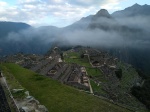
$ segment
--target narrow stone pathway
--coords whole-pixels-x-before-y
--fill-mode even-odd
[[[90,93],[93,94],[93,90],[89,79],[88,77],[88,81],[90,89]],[[86,67],[85,69],[87,77],[88,75],[88,74],[86,70]]]

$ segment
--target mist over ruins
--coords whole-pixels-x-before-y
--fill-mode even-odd
[[[0,11],[0,66],[0,112],[82,112],[126,112],[135,111],[148,112],[150,108],[150,60],[150,21],[150,5],[143,0],[130,6],[125,4],[135,3],[128,0],[124,1],[114,0],[106,0],[98,1],[90,0],[86,1],[78,0],[73,1],[67,0],[24,0],[20,1],[12,0],[13,2],[1,0],[0,3],[1,6]]]

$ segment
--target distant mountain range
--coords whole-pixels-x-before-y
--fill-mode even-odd
[[[54,26],[44,26],[37,28],[33,28],[33,27],[29,25],[24,23],[4,22],[0,22],[0,54],[2,55],[6,55],[13,54],[18,52],[31,53],[42,54],[46,52],[52,45],[53,44],[60,45],[58,44],[65,45],[70,45],[70,46],[77,40],[74,38],[74,34],[77,37],[82,36],[80,37],[81,41],[85,41],[87,40],[82,40],[83,36],[90,36],[87,34],[88,35],[83,35],[84,33],[91,32],[88,34],[92,35],[95,30],[95,29],[99,31],[97,32],[102,32],[109,36],[119,35],[122,38],[117,38],[120,40],[124,39],[123,43],[121,43],[121,45],[113,47],[106,47],[99,44],[95,46],[106,50],[113,55],[119,57],[120,59],[132,64],[136,67],[142,69],[145,73],[150,73],[150,53],[147,51],[150,50],[150,46],[148,46],[148,43],[150,43],[149,33],[150,35],[150,33],[147,27],[142,23],[138,26],[134,26],[138,24],[138,23],[137,19],[143,17],[146,24],[145,19],[149,20],[150,16],[150,7],[149,5],[145,5],[141,6],[141,5],[136,4],[132,6],[120,11],[117,11],[110,15],[107,10],[103,9],[102,9],[95,14],[96,15],[91,15],[87,17],[82,18],[78,21],[68,26],[63,28],[59,28]],[[145,43],[143,44],[137,44],[139,48],[131,47],[133,44],[140,42]],[[136,22],[137,20],[137,24],[129,24]],[[145,25],[150,26],[150,22]],[[108,41],[110,41],[109,43],[105,42],[108,44],[111,42],[109,37]],[[69,38],[72,38],[71,43],[69,39]],[[129,44],[131,42],[130,46],[126,42],[126,40]],[[94,41],[94,34],[92,37]],[[116,41],[116,46],[118,43],[116,39]],[[99,41],[104,41],[102,40],[96,40]],[[123,18],[123,20],[121,19],[119,18]],[[132,19],[133,16],[134,19]],[[137,17],[136,19],[134,18]],[[65,37],[68,36],[67,38]]]
[[[8,35],[8,33],[13,32],[18,32],[25,29],[32,27],[31,26],[25,23],[9,22],[0,22],[0,38],[4,37]]]
[[[134,4],[134,5],[123,10],[114,12],[112,15],[114,17],[126,17],[141,16],[150,16],[150,6],[148,5],[144,5],[142,6],[138,4]]]

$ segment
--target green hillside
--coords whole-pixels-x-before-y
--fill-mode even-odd
[[[31,95],[35,97],[36,99],[40,101],[40,103],[46,106],[50,112],[110,112],[126,112],[130,111],[120,107],[119,107],[113,104],[97,98],[91,95],[80,91],[73,88],[60,83],[60,82],[52,80],[52,79],[46,77],[35,73],[29,70],[23,68],[15,64],[10,64],[6,63],[8,64],[2,64],[0,67],[4,73],[4,75],[9,72],[9,73],[13,75],[25,89],[29,90]]]

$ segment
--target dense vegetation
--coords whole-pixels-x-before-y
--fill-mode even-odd
[[[145,75],[140,71],[138,70],[139,75],[143,78],[144,82],[141,86],[134,86],[132,89],[132,93],[136,98],[137,96],[137,100],[138,99],[146,105],[149,110],[150,108],[150,77],[149,77]]]

